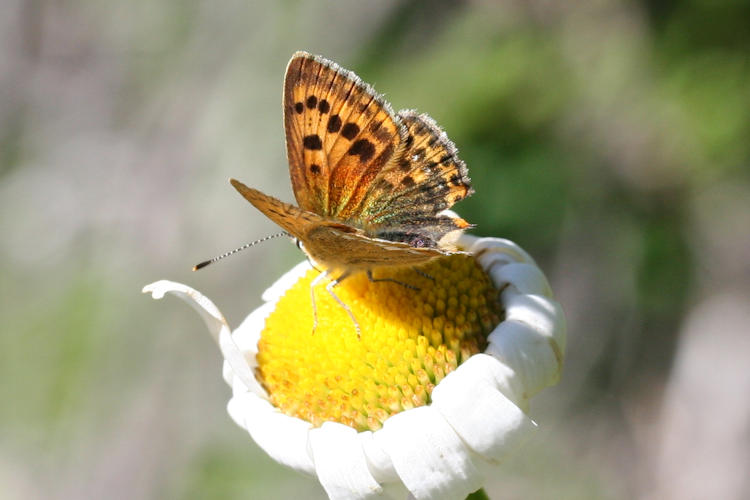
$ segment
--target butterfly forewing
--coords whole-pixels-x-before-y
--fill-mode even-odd
[[[401,142],[406,130],[386,103],[366,84],[354,74],[325,59],[301,52],[294,55],[288,66],[284,88],[284,112],[289,165],[295,197],[302,209],[345,221],[356,219],[357,212],[373,180],[400,149]]]
[[[320,221],[321,217],[315,214],[286,203],[253,188],[247,186],[241,182],[234,179],[229,179],[232,186],[249,202],[269,218],[294,237],[304,242],[309,227]]]

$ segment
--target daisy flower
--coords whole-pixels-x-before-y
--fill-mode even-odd
[[[313,289],[318,325],[314,328],[310,282],[319,274],[306,261],[291,269],[263,294],[263,303],[233,332],[217,307],[209,299],[186,285],[162,280],[143,288],[157,300],[169,292],[187,301],[202,317],[224,356],[223,377],[232,390],[227,412],[275,461],[317,478],[330,498],[374,498],[461,499],[482,487],[490,470],[521,444],[537,426],[528,415],[529,398],[559,379],[565,351],[565,319],[544,275],[525,251],[508,240],[462,235],[457,245],[466,252],[435,260],[418,269],[377,270],[373,282],[362,273],[349,278],[336,288],[336,294],[351,310],[361,330],[359,336],[348,313],[327,293],[323,284]]]

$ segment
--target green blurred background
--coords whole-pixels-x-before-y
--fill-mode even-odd
[[[214,299],[234,327],[260,302],[260,293],[302,255],[284,240],[272,241],[197,274],[189,272],[195,262],[276,230],[226,183],[230,175],[286,200],[292,200],[285,158],[280,101],[283,72],[293,50],[320,53],[359,73],[398,108],[416,108],[432,115],[456,142],[473,178],[476,194],[455,208],[476,225],[475,234],[511,238],[531,253],[546,272],[568,316],[568,358],[561,383],[532,400],[532,415],[541,427],[531,442],[501,467],[486,488],[492,498],[750,498],[750,54],[750,3],[735,0],[633,1],[316,2],[4,0],[0,6],[0,496],[5,499],[78,498],[246,498],[324,497],[317,483],[280,466],[265,456],[225,412],[229,391],[220,376],[220,355],[197,316],[174,298],[157,303],[139,293],[142,286],[163,277],[190,284]]]

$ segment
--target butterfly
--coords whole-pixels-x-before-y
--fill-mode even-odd
[[[365,271],[372,281],[396,281],[389,279],[374,280],[373,269],[422,265],[433,259],[458,252],[452,243],[460,232],[472,226],[460,217],[442,212],[473,193],[466,165],[458,158],[455,146],[430,116],[409,109],[395,113],[387,102],[355,74],[322,57],[297,51],[287,65],[283,93],[283,110],[287,155],[292,186],[298,206],[288,204],[230,178],[231,183],[243,197],[297,240],[308,256],[325,270],[311,283],[312,288],[324,277],[332,278],[326,289],[349,314],[359,334],[359,326],[350,309],[333,293],[333,288],[353,273]]]

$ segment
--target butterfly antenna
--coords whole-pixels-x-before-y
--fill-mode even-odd
[[[223,254],[197,264],[191,270],[196,271],[222,259],[253,246],[271,239],[283,236],[290,236],[289,232],[283,231],[262,238],[246,244]]]

